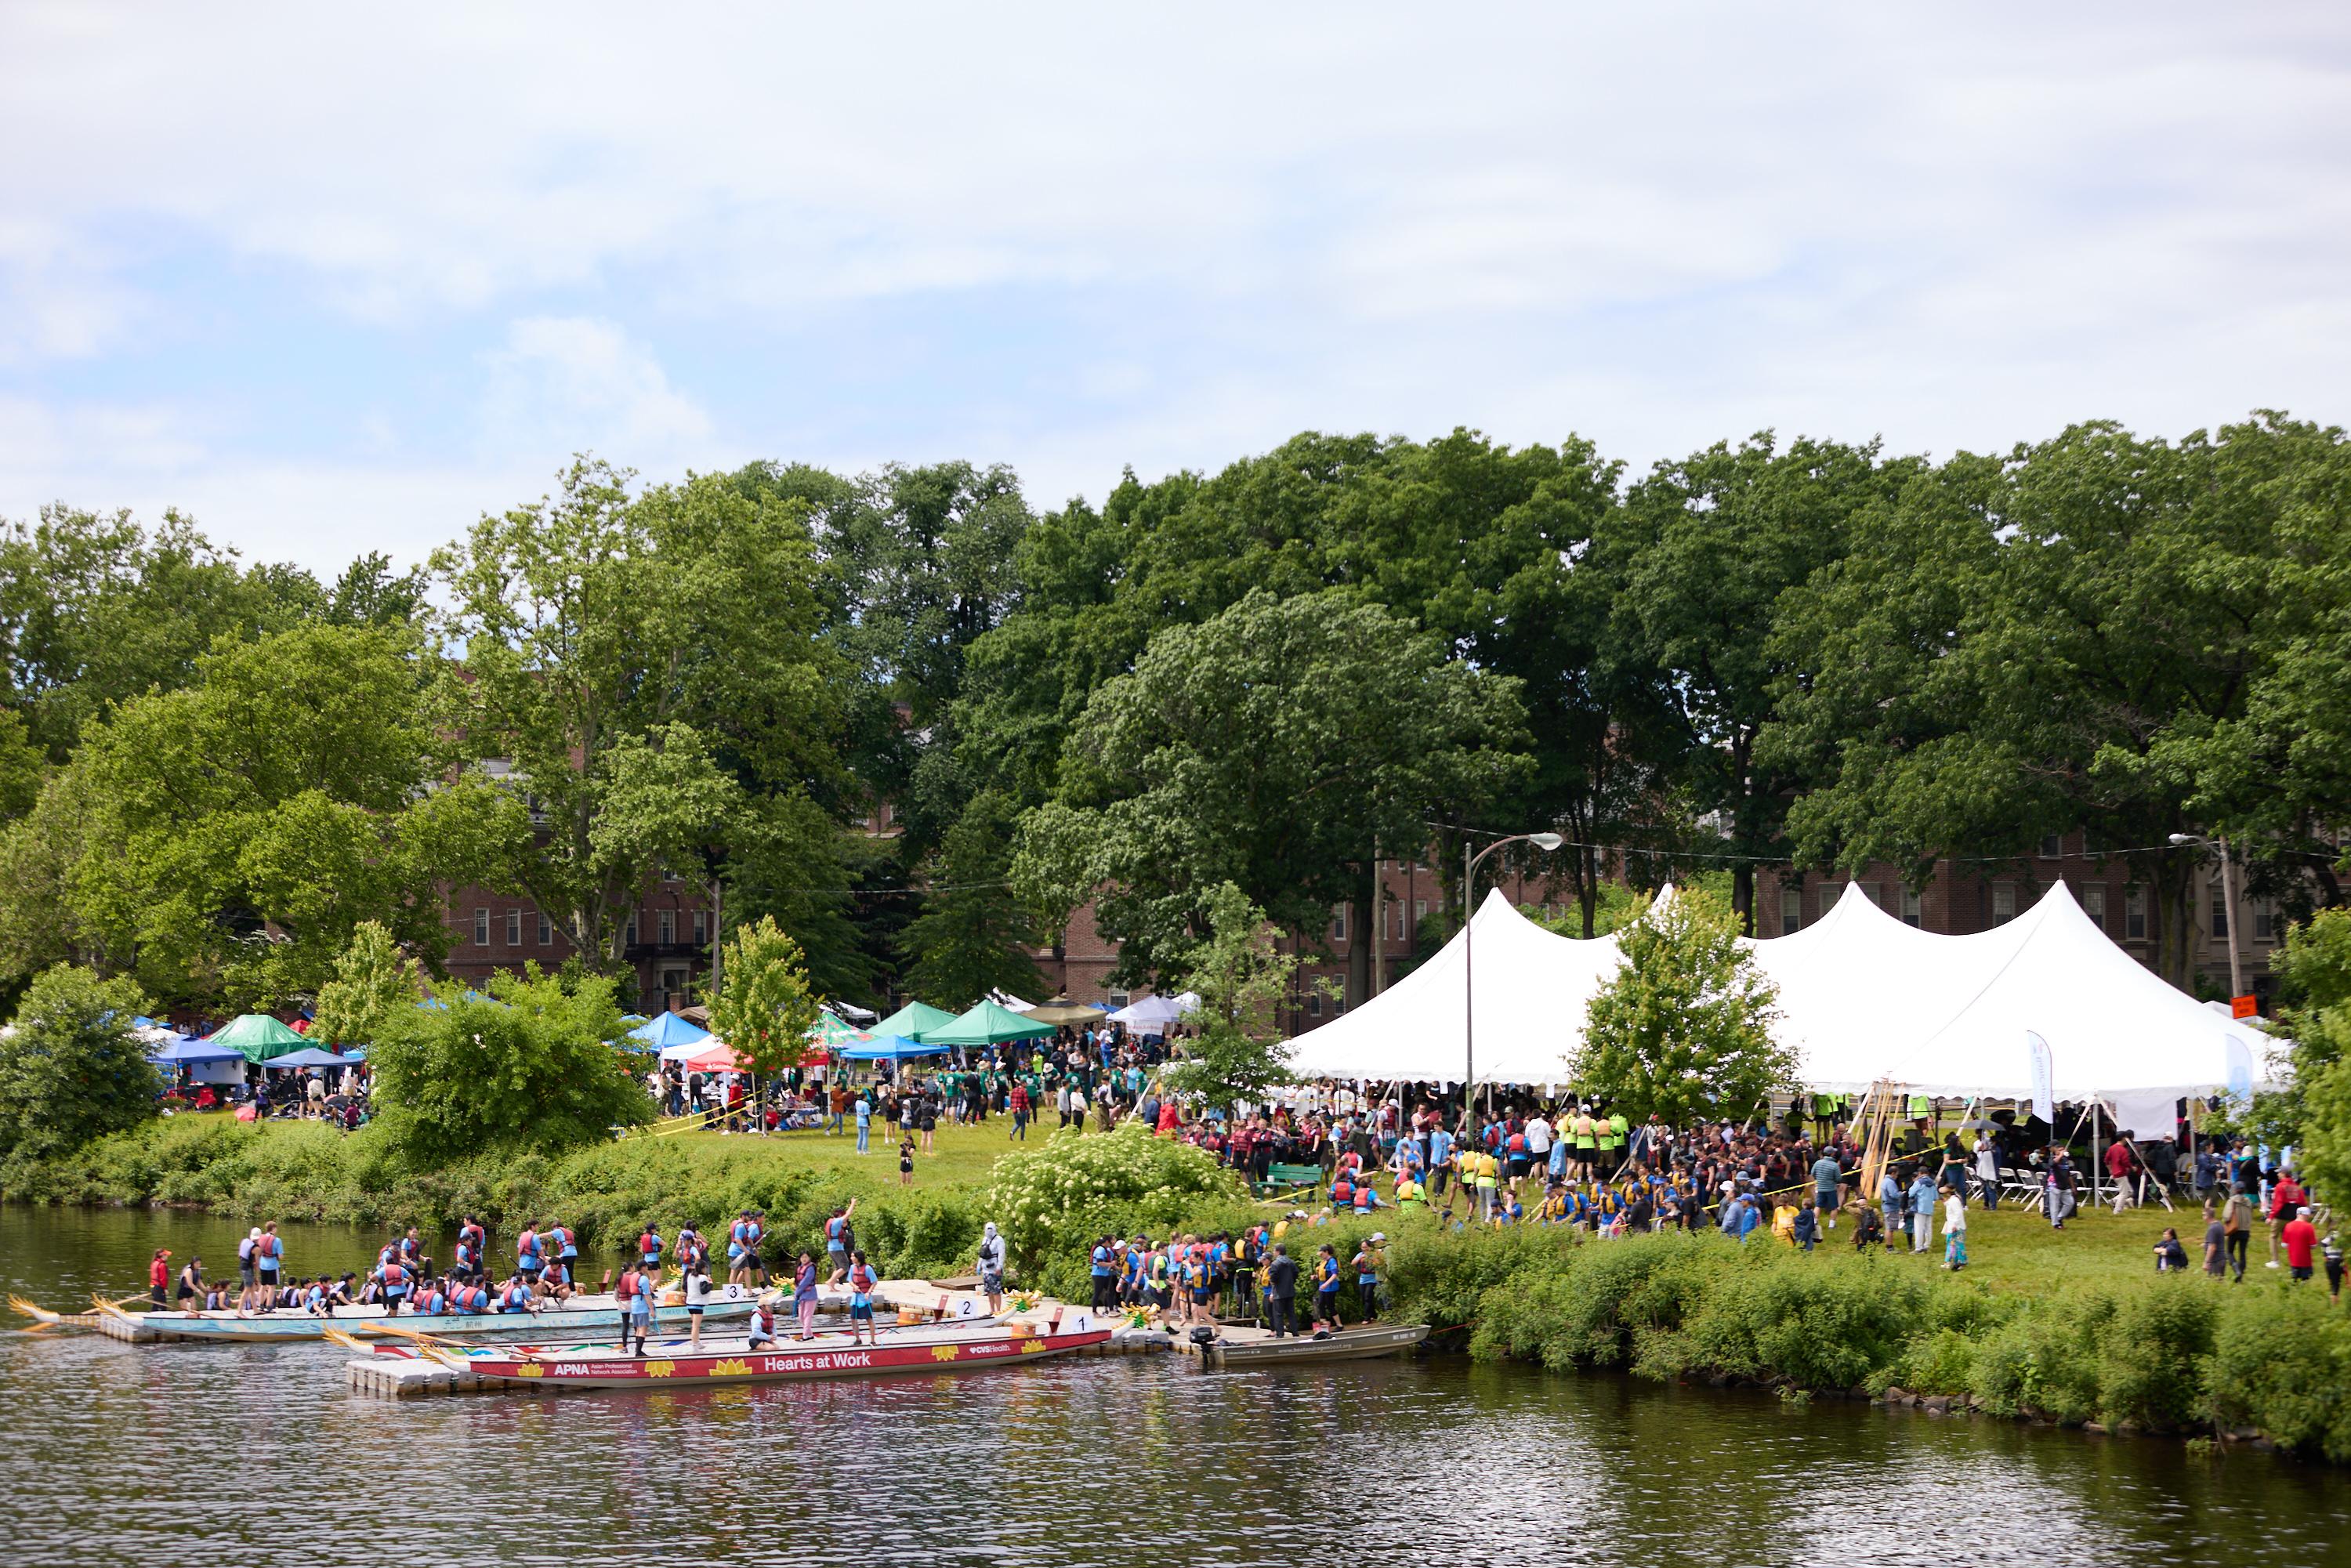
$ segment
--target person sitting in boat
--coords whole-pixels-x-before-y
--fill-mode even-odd
[[[438,1280],[427,1280],[420,1289],[412,1308],[418,1315],[432,1316],[452,1315],[455,1311],[444,1282]]]
[[[535,1311],[532,1288],[518,1271],[506,1281],[499,1293],[497,1310],[501,1313],[528,1313]]]
[[[877,1343],[872,1292],[878,1283],[878,1277],[867,1262],[866,1254],[861,1249],[852,1254],[852,1262],[847,1275],[847,1284],[852,1293],[850,1312],[852,1343],[858,1343],[861,1322],[865,1337],[864,1343]]]
[[[329,1296],[327,1277],[322,1275],[315,1278],[303,1295],[303,1310],[312,1316],[329,1317],[333,1316],[333,1307]]]

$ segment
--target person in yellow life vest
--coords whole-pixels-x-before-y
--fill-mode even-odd
[[[1427,1199],[1424,1188],[1410,1172],[1399,1176],[1396,1184],[1395,1197],[1396,1206],[1401,1209],[1427,1209]]]
[[[1580,1108],[1572,1124],[1574,1147],[1574,1179],[1580,1182],[1588,1181],[1593,1176],[1596,1158],[1595,1123],[1588,1106]]]
[[[1479,1153],[1473,1156],[1475,1164],[1475,1176],[1479,1215],[1490,1218],[1494,1212],[1499,1182],[1500,1162],[1492,1153]]]
[[[1544,1224],[1559,1223],[1564,1217],[1566,1212],[1565,1191],[1561,1187],[1554,1186],[1547,1188],[1538,1212],[1538,1219]]]
[[[1791,1204],[1781,1204],[1773,1212],[1772,1233],[1779,1241],[1792,1249],[1796,1246],[1795,1230],[1796,1206]]]

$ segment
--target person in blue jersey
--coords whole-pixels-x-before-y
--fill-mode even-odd
[[[862,1249],[852,1254],[852,1261],[848,1272],[847,1282],[851,1294],[850,1314],[852,1343],[879,1343],[875,1327],[872,1292],[878,1284],[878,1276],[870,1266]]]
[[[1108,1312],[1114,1307],[1112,1292],[1112,1281],[1113,1273],[1113,1249],[1108,1237],[1098,1237],[1090,1255],[1091,1305],[1095,1312]]]
[[[655,1285],[649,1272],[640,1271],[637,1280],[637,1289],[628,1303],[628,1312],[623,1329],[623,1348],[625,1354],[632,1336],[635,1345],[634,1354],[641,1356],[646,1354],[647,1340],[654,1320]]]
[[[1363,1320],[1367,1324],[1374,1321],[1377,1314],[1376,1301],[1378,1280],[1378,1263],[1375,1244],[1385,1238],[1375,1233],[1374,1237],[1359,1244],[1351,1263],[1356,1284]]]
[[[1314,1265],[1316,1289],[1311,1322],[1335,1332],[1340,1326],[1338,1306],[1341,1270],[1333,1247],[1328,1243],[1321,1244]]]

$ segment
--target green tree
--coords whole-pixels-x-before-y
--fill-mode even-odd
[[[1752,934],[1755,865],[1784,852],[1782,821],[1800,777],[1773,767],[1758,737],[1777,713],[1778,691],[1800,666],[1785,641],[1773,639],[1784,596],[1846,552],[1852,516],[1917,465],[1911,459],[1881,465],[1876,445],[1850,446],[1800,438],[1782,452],[1768,431],[1733,448],[1722,443],[1680,461],[1663,463],[1628,491],[1619,536],[1608,553],[1621,563],[1621,589],[1614,597],[1615,633],[1652,671],[1674,734],[1660,760],[1689,818],[1719,826],[1708,849],[1757,858],[1735,862],[1734,904],[1746,929]]]
[[[2351,1191],[2351,910],[2330,909],[2290,931],[2275,967],[2297,1000],[2280,1016],[2280,1029],[2291,1037],[2290,1074],[2279,1091],[2258,1096],[2252,1117],[2266,1134],[2295,1145],[2300,1174],[2327,1200],[2340,1204]]]
[[[436,963],[445,950],[444,883],[482,880],[523,831],[518,806],[475,781],[445,782],[447,747],[420,700],[423,677],[407,632],[311,622],[249,643],[226,641],[198,661],[194,685],[131,700],[90,731],[80,757],[82,841],[65,881],[75,917],[116,953],[131,955],[148,990],[165,998],[251,1006],[315,993],[362,921],[381,922],[402,944]]]
[[[592,963],[616,969],[622,962],[628,915],[689,828],[712,821],[701,806],[723,792],[721,771],[755,799],[835,775],[842,664],[821,640],[815,554],[804,505],[706,475],[632,497],[628,474],[583,457],[564,473],[557,495],[477,522],[465,540],[435,555],[434,569],[455,605],[454,631],[465,640],[463,678],[448,683],[449,726],[527,794],[538,826],[513,873]],[[692,796],[691,809],[666,798],[673,789]]]
[[[1573,1075],[1581,1088],[1623,1104],[1636,1117],[1656,1113],[1677,1126],[1696,1118],[1743,1119],[1758,1113],[1773,1091],[1795,1086],[1794,1052],[1775,1041],[1771,1029],[1777,1019],[1775,989],[1739,945],[1740,922],[1728,902],[1695,887],[1651,907],[1641,919],[1619,931],[1625,965],[1591,999]]]
[[[404,1158],[422,1167],[498,1149],[560,1150],[608,1138],[614,1130],[651,1120],[653,1103],[615,1045],[626,1028],[608,977],[585,974],[571,988],[531,966],[521,975],[501,972],[488,980],[486,997],[447,985],[435,991],[438,1007],[412,1009],[368,1045],[375,1105],[389,1139]]]
[[[88,969],[60,965],[37,976],[20,1002],[11,1031],[0,1031],[0,1158],[37,1158],[67,1151],[98,1136],[127,1128],[153,1116],[163,1082],[131,1030],[131,1019],[144,1010],[145,998],[128,978],[105,979]]]
[[[325,1044],[364,1047],[404,1026],[425,993],[415,962],[402,952],[390,929],[372,920],[359,923],[350,943],[336,961],[332,977],[319,988],[311,1037]]]
[[[1263,911],[1228,881],[1207,897],[1209,936],[1195,951],[1183,985],[1200,998],[1197,1035],[1184,1044],[1184,1058],[1172,1063],[1163,1076],[1178,1092],[1201,1093],[1214,1105],[1229,1107],[1240,1101],[1261,1101],[1267,1088],[1290,1081],[1279,1025],[1279,1009],[1290,992],[1299,962],[1296,955],[1282,952]]]
[[[1133,980],[1182,969],[1210,928],[1205,895],[1229,881],[1286,929],[1318,942],[1334,906],[1352,900],[1367,879],[1375,846],[1421,843],[1430,816],[1473,803],[1516,780],[1525,767],[1517,684],[1448,660],[1437,640],[1342,590],[1282,600],[1260,591],[1200,626],[1172,626],[1154,639],[1133,671],[1097,691],[1063,762],[1056,798],[1025,821],[1014,882],[1035,906],[1060,915],[1093,896],[1099,927],[1123,943],[1120,974]]]
[[[765,918],[740,929],[729,946],[721,983],[710,1008],[713,1031],[762,1076],[795,1068],[805,1054],[808,1034],[817,1022],[818,1002],[810,990],[799,946],[770,918]]]
[[[1009,886],[1014,814],[1008,798],[995,790],[973,798],[930,865],[931,885],[923,893],[923,911],[903,932],[900,944],[907,961],[903,982],[913,994],[960,1008],[995,990],[1028,995],[1041,994],[1045,983],[1027,948],[1040,940],[1035,915]]]

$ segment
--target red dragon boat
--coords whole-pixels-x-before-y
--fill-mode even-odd
[[[1104,1344],[1113,1330],[1082,1318],[1084,1325],[1064,1332],[1057,1320],[1048,1324],[999,1323],[975,1327],[883,1331],[877,1343],[855,1343],[848,1333],[824,1333],[806,1343],[789,1338],[753,1351],[745,1340],[709,1341],[691,1352],[685,1341],[655,1342],[645,1354],[627,1356],[610,1345],[472,1347],[461,1354],[444,1353],[437,1358],[479,1377],[508,1384],[588,1388],[645,1388],[967,1371],[1037,1361]]]

